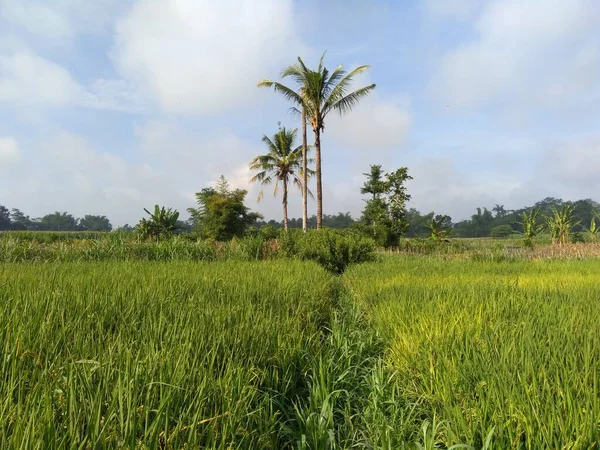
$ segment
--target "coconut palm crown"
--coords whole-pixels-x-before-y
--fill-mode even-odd
[[[280,185],[282,186],[283,194],[282,205],[283,203],[283,215],[284,229],[288,231],[288,194],[290,183],[295,184],[298,188],[302,189],[303,184],[301,176],[303,174],[302,169],[302,155],[303,145],[294,147],[294,143],[297,133],[297,129],[289,130],[284,127],[280,127],[278,132],[271,138],[265,135],[263,136],[262,141],[268,147],[268,153],[255,157],[250,164],[250,170],[258,172],[249,180],[252,182],[258,182],[263,186],[274,184],[274,195],[277,195]],[[263,196],[263,190],[261,190],[257,200],[260,201]],[[313,170],[307,169],[307,176],[314,174]],[[311,163],[310,159],[306,162]]]
[[[316,70],[310,70],[299,56],[297,64],[287,67],[281,74],[281,78],[292,78],[300,88],[295,90],[281,83],[272,80],[266,79],[259,82],[258,87],[271,87],[295,105],[292,109],[301,114],[299,107],[305,111],[307,121],[313,128],[315,153],[317,188],[317,228],[321,228],[323,208],[322,201],[322,177],[321,134],[325,129],[325,119],[330,112],[335,111],[341,116],[352,110],[362,98],[369,94],[375,87],[375,83],[352,91],[350,89],[356,76],[368,70],[369,66],[365,65],[360,66],[348,72],[344,70],[342,64],[331,72],[323,65],[324,53]]]

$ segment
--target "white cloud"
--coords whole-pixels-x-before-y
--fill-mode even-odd
[[[105,79],[101,78],[94,81],[87,88],[81,99],[80,105],[96,109],[132,112],[143,112],[149,110],[147,102],[139,96],[132,84],[122,79]]]
[[[557,190],[570,195],[589,196],[596,197],[600,187],[600,150],[600,137],[591,137],[563,143],[556,144],[541,154],[536,181],[547,183]]]
[[[441,60],[440,68],[432,79],[432,92],[438,98],[454,106],[476,107],[493,104],[519,111],[534,111],[538,107],[560,108],[566,106],[573,106],[600,99],[600,91],[597,80],[600,75],[600,44],[596,38],[600,14],[600,10],[594,0],[551,0],[523,2],[519,0],[495,0],[488,3],[474,24],[475,38],[447,52]]]
[[[344,145],[364,150],[387,150],[400,148],[403,144],[407,133],[412,123],[412,119],[405,102],[379,98],[381,97],[375,92],[360,103],[352,112],[341,118],[331,115],[326,124],[326,133]]]
[[[130,83],[121,79],[97,79],[88,86],[83,85],[73,78],[69,71],[61,65],[40,55],[16,39],[2,39],[0,43],[0,100],[25,107],[36,106],[60,107],[79,106],[97,109],[134,112],[142,112],[148,109],[142,98],[138,96]],[[28,111],[32,114],[40,111]]]
[[[295,23],[291,0],[225,0],[218,2],[207,0],[139,0],[116,27],[116,43],[112,53],[117,68],[124,77],[136,83],[142,91],[168,112],[213,115],[233,107],[245,104],[257,95],[256,82],[267,76],[275,77],[284,65],[289,64],[302,48],[295,32]]]
[[[8,137],[0,138],[0,167],[9,167],[21,160],[19,148],[17,142],[14,138]]]
[[[0,19],[5,21],[32,35],[53,41],[71,40],[78,33],[93,33],[105,30],[112,24],[117,11],[117,7],[124,4],[119,0],[96,0],[90,1],[68,0],[0,0]]]
[[[69,72],[59,65],[41,57],[35,53],[25,49],[20,49],[0,55],[0,100],[10,101],[23,104],[38,103],[60,106],[75,102],[81,94],[81,86],[70,76]]]

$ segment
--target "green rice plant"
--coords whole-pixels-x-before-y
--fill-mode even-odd
[[[259,265],[232,261],[210,264],[183,262],[121,262],[0,265],[0,380],[0,448],[283,448],[292,445],[282,426],[295,418],[294,406],[306,397],[307,388],[302,368],[311,365],[313,355],[318,354],[323,338],[323,326],[329,323],[336,297],[333,278],[314,264],[294,262],[264,262]]]
[[[360,265],[350,268],[344,276],[363,310],[386,344],[385,359],[393,371],[400,395],[404,402],[416,405],[416,418],[440,424],[434,433],[430,424],[420,444],[427,449],[427,441],[442,448],[463,444],[476,448],[511,449],[565,448],[580,449],[595,448],[600,439],[600,391],[598,382],[600,371],[600,326],[598,322],[600,289],[596,275],[600,267],[599,260],[575,261],[544,261],[484,262],[443,260],[436,258],[396,257],[385,258],[382,263]]]

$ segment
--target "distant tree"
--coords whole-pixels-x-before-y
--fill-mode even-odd
[[[118,227],[113,231],[118,232],[123,232],[128,233],[136,231],[134,230],[136,229],[128,224],[125,224],[125,225]]]
[[[405,181],[412,179],[408,174],[407,168],[402,168],[384,175],[380,165],[372,165],[369,173],[365,173],[367,180],[361,189],[361,194],[370,194],[371,198],[366,201],[361,220],[361,227],[368,234],[381,246],[390,247],[398,244],[398,240],[406,231],[410,225],[405,206],[410,199],[410,195],[406,191]]]
[[[438,215],[431,219],[428,228],[430,231],[430,239],[434,241],[442,241],[448,238],[448,237],[452,231],[452,225],[451,218],[446,215]]]
[[[195,194],[199,207],[187,209],[202,236],[222,241],[228,240],[234,237],[239,237],[243,235],[247,227],[256,223],[258,219],[263,218],[260,214],[252,212],[243,203],[248,191],[240,189],[231,189],[225,178],[221,176],[215,188],[205,188],[200,192]]]
[[[533,206],[534,209],[538,210],[541,215],[551,216],[553,213],[553,209],[560,209],[564,203],[562,199],[551,197],[547,197],[535,203]]]
[[[407,211],[406,216],[407,220],[409,223],[409,227],[406,234],[407,237],[426,237],[430,235],[430,230],[429,226],[434,218],[436,213],[433,212],[423,215],[415,208],[412,208]]]
[[[9,210],[4,206],[0,205],[0,230],[7,230],[11,229],[11,223],[12,225],[11,216]]]
[[[385,174],[383,170],[381,165],[370,165],[370,173],[362,173],[367,177],[367,181],[363,185],[363,186],[360,190],[361,194],[369,194],[372,196],[372,200],[376,200],[381,198],[385,194],[387,187],[385,178]]]
[[[13,230],[27,230],[33,228],[33,224],[30,218],[24,214],[18,209],[15,208],[11,210],[11,218],[12,224],[11,226]]]
[[[250,180],[252,182],[259,182],[262,186],[274,184],[274,194],[275,196],[281,183],[282,189],[283,221],[285,231],[288,231],[288,194],[290,184],[295,184],[301,191],[303,182],[300,176],[302,172],[302,153],[303,149],[302,145],[295,147],[295,141],[297,130],[288,130],[284,127],[280,127],[277,133],[271,138],[265,135],[263,136],[262,140],[268,148],[268,153],[255,157],[250,164],[250,170],[257,172]],[[313,170],[307,168],[309,177],[314,174]],[[261,190],[258,199],[259,202],[263,195],[263,190]],[[313,161],[309,159],[306,164],[310,164]]]
[[[329,228],[334,228],[338,229],[349,228],[356,222],[351,216],[349,212],[343,213],[340,212],[336,215],[329,215],[325,214],[323,217],[323,226]]]
[[[142,238],[158,239],[171,237],[177,229],[177,224],[179,216],[179,212],[170,208],[160,207],[156,205],[152,212],[144,208],[144,210],[149,216],[149,218],[144,218],[140,220],[137,228]]]
[[[493,215],[486,207],[482,208],[477,208],[477,213],[470,218],[473,224],[476,237],[484,237],[489,235],[490,230],[493,219]]]
[[[573,216],[575,222],[581,222],[577,225],[574,224],[573,231],[587,232],[588,230],[585,225],[590,224],[592,220],[600,209],[600,204],[595,201],[591,199],[581,199],[571,203],[574,207]]]
[[[43,216],[40,220],[39,224],[39,228],[44,231],[76,231],[79,229],[78,222],[72,215],[66,212],[57,212]]]
[[[99,231],[108,232],[112,230],[112,226],[108,218],[105,216],[85,215],[79,222],[79,227],[85,231]]]
[[[508,213],[505,209],[503,205],[496,204],[492,210],[495,214],[496,219],[497,218],[501,218],[507,215]]]
[[[178,233],[188,233],[192,232],[194,227],[192,225],[189,220],[184,221],[182,220],[178,220],[176,224],[176,228],[175,232]]]
[[[493,227],[490,231],[489,236],[493,238],[505,238],[509,236],[514,233],[514,232],[511,226],[506,224],[504,225],[500,225]]]

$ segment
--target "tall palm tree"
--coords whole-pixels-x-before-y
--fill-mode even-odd
[[[296,102],[296,106],[292,108],[292,112],[300,112],[302,125],[302,189],[302,227],[303,231],[307,231],[308,217],[308,161],[307,126],[306,128],[307,122],[306,108],[302,100],[302,94],[303,90],[300,86],[298,96],[294,101]],[[268,79],[264,79],[258,83],[257,87],[271,87],[275,84],[279,84]],[[288,91],[293,89],[285,87]]]
[[[325,128],[325,118],[332,111],[336,111],[340,116],[350,111],[363,97],[367,95],[375,88],[375,83],[350,92],[349,91],[355,76],[368,70],[369,66],[365,65],[360,66],[349,72],[345,71],[342,64],[331,72],[323,65],[324,53],[316,70],[308,69],[302,59],[298,56],[298,64],[287,67],[282,73],[282,78],[291,77],[300,88],[297,92],[281,83],[266,79],[259,82],[258,86],[271,87],[305,111],[306,117],[312,128],[314,135],[317,187],[317,228],[321,228],[322,224],[323,203],[322,194],[322,179],[321,134]]]
[[[262,140],[266,145],[269,150],[267,154],[257,156],[250,162],[250,169],[259,172],[251,178],[250,182],[259,182],[264,186],[275,182],[274,193],[276,196],[281,182],[283,190],[283,215],[284,229],[288,231],[288,193],[290,182],[296,185],[301,189],[304,185],[302,180],[299,175],[306,177],[315,172],[307,168],[305,172],[302,169],[302,161],[303,145],[294,148],[294,143],[297,133],[297,129],[289,130],[284,127],[280,127],[278,132],[271,138],[265,135],[263,136]],[[258,197],[258,201],[262,200],[263,192],[262,189]],[[307,165],[311,160],[306,160]]]

